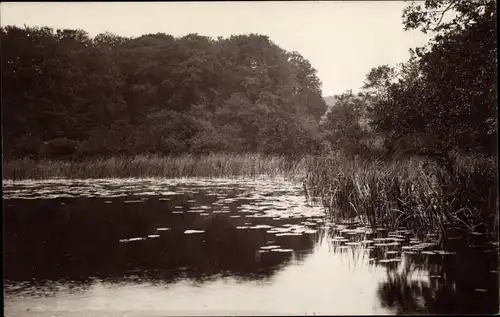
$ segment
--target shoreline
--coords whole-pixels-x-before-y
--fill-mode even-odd
[[[210,154],[195,156],[190,154],[175,156],[141,155],[129,157],[118,157],[71,160],[36,159],[28,159],[24,158],[11,160],[3,162],[3,180],[42,180],[58,178],[71,179],[133,178],[175,178],[198,177],[252,177],[262,175],[273,177],[278,176],[290,177],[294,179],[304,179],[307,166],[307,161],[311,158],[306,156],[296,159],[290,159],[283,155],[269,155],[251,153],[247,154]]]

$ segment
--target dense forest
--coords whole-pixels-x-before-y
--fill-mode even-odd
[[[214,39],[194,34],[178,38],[161,33],[145,35],[137,38],[126,38],[106,33],[91,37],[83,30],[55,30],[44,28],[6,26],[1,32],[4,153],[7,157],[66,155],[81,156],[155,153],[164,154],[218,152],[257,152],[283,154],[303,153],[319,150],[318,123],[326,108],[315,69],[299,53],[284,51],[265,36],[253,34]]]
[[[382,65],[375,67],[367,74],[365,84],[360,93],[347,92],[327,99],[334,106],[328,108],[322,96],[321,83],[309,61],[297,52],[289,52],[279,47],[266,36],[253,34],[214,39],[194,34],[178,38],[162,33],[130,38],[104,33],[92,38],[83,30],[54,30],[47,28],[6,26],[1,29],[2,69],[2,113],[4,158],[33,157],[84,157],[147,154],[172,155],[183,153],[255,153],[295,155],[316,153],[327,150],[341,151],[350,155],[367,155],[381,157],[404,155],[427,155],[446,165],[454,155],[467,153],[491,155],[496,153],[497,130],[496,53],[496,2],[489,0],[465,1],[428,0],[422,3],[410,3],[403,13],[404,29],[419,29],[434,36],[427,46],[412,49],[410,60],[395,66]],[[454,18],[443,19],[448,10],[454,12]]]

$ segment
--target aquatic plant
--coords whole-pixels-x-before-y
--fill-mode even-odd
[[[3,178],[15,180],[24,179],[38,179],[59,178],[82,179],[136,177],[140,178],[147,177],[173,178],[182,177],[218,177],[266,175],[271,176],[281,176],[285,175],[295,179],[300,180],[305,177],[306,163],[309,159],[305,157],[293,160],[281,155],[247,154],[230,154],[219,153],[195,156],[190,154],[174,156],[143,155],[132,157],[118,157],[90,159],[81,161],[71,160],[42,160],[22,159],[3,161]]]
[[[479,156],[471,157],[457,157],[454,163],[454,173],[450,174],[434,162],[423,158],[412,157],[396,161],[368,160],[347,157],[339,154],[332,154],[313,158],[308,167],[305,188],[309,197],[319,197],[331,217],[338,219],[357,219],[375,226],[383,226],[392,230],[399,228],[410,228],[421,237],[430,232],[439,232],[442,238],[450,228],[464,230],[468,232],[498,233],[498,200],[496,186],[496,172],[494,159]]]

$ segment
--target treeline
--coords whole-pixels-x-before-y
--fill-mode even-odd
[[[386,65],[373,68],[368,74],[362,92],[356,95],[349,92],[336,97],[336,103],[325,116],[322,129],[324,136],[335,149],[351,154],[376,153],[391,157],[423,155],[434,160],[451,171],[454,157],[466,155],[478,155],[495,156],[497,149],[497,85],[496,6],[493,0],[428,0],[408,4],[403,13],[403,22],[405,30],[418,29],[433,36],[428,45],[411,50],[411,58],[406,62],[393,67]]]
[[[107,33],[100,34],[92,38],[83,30],[55,30],[45,27],[24,27],[6,26],[1,29],[3,154],[6,159],[22,157],[84,157],[146,154],[173,155],[181,153],[254,152],[290,155],[315,152],[322,149],[318,123],[327,108],[321,94],[321,84],[312,65],[298,53],[284,51],[265,36],[254,34],[214,39],[194,34],[178,38],[162,33],[144,35],[136,38],[127,38]]]
[[[253,34],[214,39],[194,34],[178,38],[161,33],[128,38],[106,33],[91,38],[85,31],[7,26],[1,29],[2,61],[2,113],[4,158],[31,157],[80,157],[149,154],[168,155],[184,153],[260,153],[293,156],[327,151],[342,152],[347,155],[382,158],[422,155],[432,159],[450,171],[453,159],[464,154],[495,156],[497,148],[497,89],[496,6],[494,0],[427,0],[421,3],[410,3],[403,12],[404,29],[420,29],[433,37],[426,46],[413,49],[409,60],[393,67],[386,65],[375,67],[367,74],[364,87],[358,95],[349,91],[334,97],[336,103],[328,109],[321,95],[321,84],[312,65],[297,52],[287,52],[262,35]]]

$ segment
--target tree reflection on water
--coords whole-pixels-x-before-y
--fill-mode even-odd
[[[498,259],[494,254],[480,253],[479,250],[473,251],[469,250],[458,256],[419,256],[405,257],[399,266],[387,267],[387,279],[378,287],[378,296],[383,306],[394,309],[397,314],[413,314],[417,313],[434,314],[485,314],[498,313],[499,302],[498,289],[498,275],[494,269],[498,264]]]

